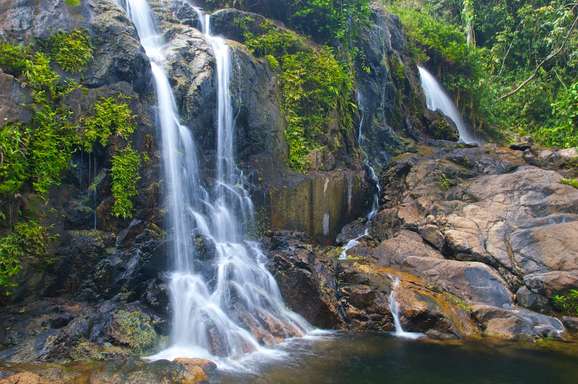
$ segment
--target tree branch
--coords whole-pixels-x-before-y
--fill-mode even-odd
[[[565,45],[577,23],[578,23],[578,16],[574,18],[574,19],[570,27],[561,44],[557,49],[553,51],[544,59],[538,64],[530,76],[511,91],[499,97],[498,100],[502,100],[509,97],[513,95],[519,91],[535,77],[542,66],[560,53],[564,49]],[[575,5],[573,9],[577,8]]]

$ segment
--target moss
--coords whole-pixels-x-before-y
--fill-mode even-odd
[[[34,221],[17,223],[12,231],[0,238],[0,289],[8,289],[14,287],[15,284],[14,279],[21,269],[21,264],[24,258],[28,258],[37,263],[49,264],[51,261],[48,257],[48,247],[50,243],[55,237],[50,235],[47,228]]]
[[[134,352],[141,353],[146,351],[154,347],[157,341],[158,337],[152,325],[149,317],[141,312],[137,311],[118,310],[114,315],[112,334],[116,341],[131,348]]]
[[[92,59],[93,55],[93,50],[88,33],[82,29],[76,29],[69,32],[60,31],[50,37],[49,41],[50,53],[54,61],[64,70],[68,72],[75,73],[83,71]]]
[[[80,6],[81,2],[81,0],[66,0],[64,1],[67,6],[72,8]]]
[[[114,199],[114,204],[112,210],[113,215],[123,218],[127,218],[133,215],[133,199],[138,193],[137,186],[140,179],[139,171],[141,162],[141,158],[137,152],[129,146],[123,149],[113,156],[112,163],[112,192]]]
[[[249,31],[244,18],[237,22],[244,30],[244,43],[256,56],[265,58],[273,70],[279,73],[282,97],[281,103],[287,123],[284,135],[289,148],[288,165],[295,170],[304,171],[309,167],[308,154],[324,145],[329,145],[333,151],[341,145],[341,140],[328,138],[329,129],[334,121],[332,117],[336,111],[339,126],[344,132],[352,128],[354,106],[352,99],[352,87],[351,68],[336,59],[333,51],[327,47],[316,47],[309,45],[303,37],[293,32],[282,29],[267,21],[260,24],[256,30]]]
[[[9,73],[18,76],[26,67],[26,60],[29,55],[29,47],[22,45],[15,45],[7,43],[2,42],[0,45],[0,68]]]
[[[564,178],[559,181],[563,184],[571,186],[578,189],[578,179],[574,178]]]

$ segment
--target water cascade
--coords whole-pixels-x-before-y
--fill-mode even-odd
[[[216,178],[212,186],[202,185],[196,153],[195,142],[190,130],[179,123],[180,118],[164,65],[164,40],[154,21],[153,14],[146,0],[124,0],[127,14],[137,30],[140,41],[149,59],[156,91],[167,214],[167,229],[170,241],[169,255],[172,261],[172,272],[169,281],[170,294],[173,313],[170,346],[150,359],[172,359],[178,357],[202,357],[215,360],[223,366],[248,353],[265,350],[264,345],[271,345],[289,337],[304,336],[312,327],[301,317],[286,308],[275,280],[265,267],[267,259],[258,243],[247,237],[247,229],[253,221],[253,205],[248,193],[244,188],[242,174],[236,166],[234,155],[234,123],[229,84],[231,73],[231,51],[222,38],[210,34],[210,17],[195,8],[202,23],[205,36],[215,55],[218,89]],[[199,239],[212,245],[213,251],[210,256],[197,254],[195,243]]]
[[[422,88],[425,95],[427,108],[433,111],[440,111],[451,120],[454,122],[458,130],[460,141],[469,144],[475,144],[479,142],[470,131],[454,103],[433,75],[424,68],[420,66],[418,66]]]
[[[410,332],[404,331],[400,321],[399,308],[399,303],[397,302],[395,290],[399,288],[400,280],[396,275],[392,279],[393,283],[391,289],[389,297],[389,303],[390,311],[392,315],[394,322],[395,330],[393,334],[398,337],[406,338],[411,339],[417,339],[424,336],[422,333]]]
[[[364,166],[371,183],[374,188],[374,192],[372,196],[372,203],[370,211],[367,216],[366,224],[363,233],[347,242],[342,248],[339,258],[341,260],[347,259],[347,252],[359,244],[359,240],[369,234],[369,225],[377,213],[379,208],[379,197],[381,193],[381,188],[375,170],[371,164],[364,149],[365,137],[363,134],[363,127],[365,116],[364,117],[363,98],[359,90],[357,93],[357,101],[360,111],[360,121],[358,129],[357,141],[364,154]]]

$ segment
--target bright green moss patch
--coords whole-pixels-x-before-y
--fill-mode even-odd
[[[114,155],[112,161],[112,192],[114,199],[114,203],[112,211],[113,215],[123,218],[127,218],[133,215],[133,198],[137,196],[138,192],[137,187],[140,179],[139,172],[141,161],[140,155],[129,146],[127,146]]]
[[[50,52],[52,59],[64,70],[73,73],[80,72],[85,69],[87,65],[92,59],[93,55],[93,51],[88,33],[84,30],[80,29],[76,29],[69,32],[60,31],[55,34],[49,39]]]
[[[80,0],[65,0],[65,4],[69,7],[76,7],[80,6],[81,2]]]
[[[578,179],[574,178],[564,178],[559,181],[563,184],[571,186],[578,189]]]

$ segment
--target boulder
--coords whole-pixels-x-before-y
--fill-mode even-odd
[[[513,309],[497,308],[497,307],[482,305],[473,305],[472,312],[477,321],[481,323],[484,335],[486,336],[510,340],[530,340],[540,338],[545,338],[562,339],[565,335],[565,328],[561,321],[556,318],[540,314],[522,308]]]

